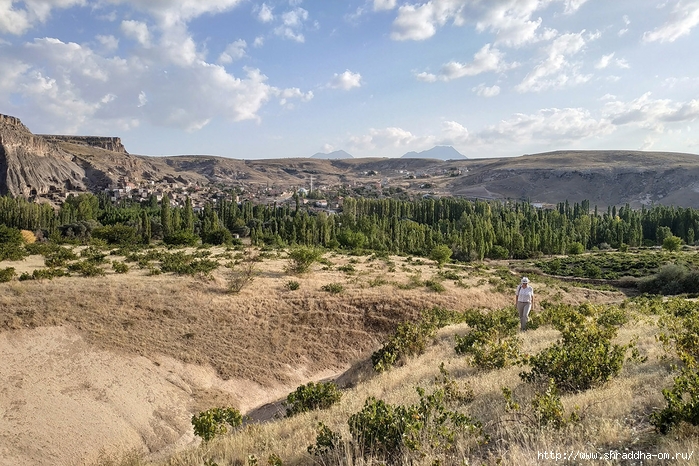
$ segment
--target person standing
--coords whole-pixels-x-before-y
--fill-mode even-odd
[[[529,279],[526,277],[522,277],[520,285],[517,286],[515,303],[518,311],[520,322],[520,330],[525,331],[526,329],[529,315],[534,303],[534,292],[529,283]]]

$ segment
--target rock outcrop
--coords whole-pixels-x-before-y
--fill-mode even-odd
[[[56,192],[75,191],[85,190],[84,178],[86,172],[73,161],[73,156],[42,137],[32,134],[29,130],[18,118],[0,114],[0,195],[9,194],[28,197]]]
[[[124,154],[128,154],[119,137],[82,136],[62,135],[43,135],[36,135],[42,137],[48,141],[56,143],[63,142],[74,144],[100,148],[111,151]]]

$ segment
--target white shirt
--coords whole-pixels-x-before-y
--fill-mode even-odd
[[[524,287],[520,284],[517,289],[516,294],[518,302],[525,302],[529,303],[533,301],[534,292],[531,286]]]

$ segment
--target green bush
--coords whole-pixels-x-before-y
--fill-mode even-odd
[[[218,261],[207,259],[197,259],[195,255],[190,255],[178,250],[178,252],[160,255],[161,267],[161,272],[171,272],[180,275],[193,275],[202,274],[206,275],[217,269],[219,265]]]
[[[503,368],[517,362],[520,356],[520,349],[521,341],[516,337],[519,321],[513,309],[509,307],[495,311],[485,312],[469,310],[464,313],[464,320],[472,329],[464,336],[455,335],[455,350],[457,354],[466,354],[471,356],[474,366],[485,369]]]
[[[446,291],[446,289],[442,283],[438,280],[431,279],[424,282],[425,286],[432,291],[439,293]]]
[[[663,330],[659,338],[667,349],[673,349],[682,363],[679,373],[674,379],[672,388],[662,390],[666,405],[663,409],[652,414],[650,420],[659,432],[666,434],[683,421],[695,426],[699,426],[699,303],[682,300],[672,300],[667,303],[668,313],[661,317],[659,324]]]
[[[443,245],[437,245],[431,250],[429,255],[430,259],[434,260],[440,268],[447,262],[449,261],[452,255],[452,250],[449,246]]]
[[[168,245],[175,246],[195,246],[199,241],[199,237],[193,233],[185,231],[179,231],[163,238],[163,242]]]
[[[130,245],[138,243],[140,239],[136,229],[130,226],[119,224],[100,227],[95,228],[92,232],[92,237],[104,240],[107,244]]]
[[[78,257],[72,250],[65,247],[59,245],[55,245],[55,248],[45,254],[45,265],[48,267],[62,267],[66,265],[68,261],[74,260],[78,258]]]
[[[288,265],[286,269],[288,273],[297,274],[303,274],[309,271],[312,265],[321,259],[323,254],[322,250],[314,248],[302,247],[298,247],[291,250],[288,255],[289,259]]]
[[[467,435],[475,437],[480,441],[487,441],[487,437],[484,433],[480,423],[457,411],[451,410],[446,406],[444,389],[437,389],[427,395],[424,389],[416,387],[420,399],[418,403],[405,406],[393,406],[373,397],[366,400],[363,409],[349,418],[348,422],[354,445],[360,449],[365,459],[372,458],[392,464],[405,464],[405,461],[411,462],[409,456],[417,451],[421,455],[428,452],[434,455],[452,455],[458,443],[463,443],[463,438]]]
[[[671,235],[663,239],[662,244],[662,248],[668,251],[673,252],[680,250],[683,242],[681,238]]]
[[[583,244],[579,242],[574,242],[568,246],[567,253],[570,255],[578,255],[582,254],[585,250],[585,248]]]
[[[94,264],[102,264],[106,262],[105,258],[106,258],[107,254],[93,246],[89,246],[80,253],[80,257],[84,258],[85,260],[90,262]]]
[[[220,228],[222,229],[215,230],[209,233],[202,238],[203,243],[214,245],[228,245],[233,244],[233,236],[229,230],[224,228]]]
[[[310,411],[317,410],[326,409],[340,401],[342,394],[335,383],[331,382],[321,382],[317,383],[311,382],[307,384],[299,386],[296,390],[288,395],[285,402],[283,403],[286,408],[286,416],[290,417],[294,415]]]
[[[46,279],[51,280],[56,277],[68,276],[68,273],[64,269],[58,268],[49,268],[47,269],[35,269],[31,275],[25,272],[19,278],[20,281],[29,280],[39,280]]]
[[[300,283],[297,281],[291,280],[287,282],[286,283],[285,285],[288,290],[293,291],[298,290],[300,287]]]
[[[242,425],[243,418],[241,414],[237,409],[228,407],[229,408],[213,408],[192,416],[191,420],[194,430],[195,435],[200,436],[206,443],[218,435],[222,435],[227,433],[229,429],[235,429]]]
[[[112,263],[112,267],[115,272],[119,274],[124,274],[128,273],[129,269],[129,267],[126,263],[118,261],[113,261]]]
[[[85,260],[77,262],[68,265],[68,271],[75,272],[80,274],[84,277],[90,277],[101,276],[105,275],[105,271],[100,267],[94,263],[88,260]]]
[[[4,224],[0,224],[0,261],[6,260],[15,261],[21,260],[27,256],[27,252],[23,245],[23,241],[21,231],[17,229],[8,227]]]
[[[336,283],[332,283],[321,286],[321,289],[332,294],[338,294],[343,292],[344,288],[342,284]]]
[[[699,271],[695,270],[691,270],[684,266],[675,264],[666,264],[660,268],[657,274],[640,279],[637,284],[638,290],[643,293],[667,295],[674,295],[686,293],[699,293]]]
[[[614,377],[621,371],[628,345],[611,344],[611,340],[616,336],[616,329],[612,327],[604,327],[592,322],[575,326],[568,326],[562,330],[562,338],[554,344],[535,355],[526,358],[526,362],[531,366],[531,372],[523,372],[519,375],[524,381],[531,382],[542,378],[547,379],[553,379],[558,389],[567,392],[580,392],[600,385]]]
[[[8,282],[15,278],[16,272],[15,274],[15,269],[11,267],[7,267],[9,268],[0,269],[0,283]]]

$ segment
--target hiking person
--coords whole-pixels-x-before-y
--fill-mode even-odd
[[[529,315],[534,303],[534,292],[529,283],[529,279],[527,277],[523,277],[520,284],[517,288],[515,301],[517,310],[518,310],[520,322],[520,330],[525,331],[526,329]]]

